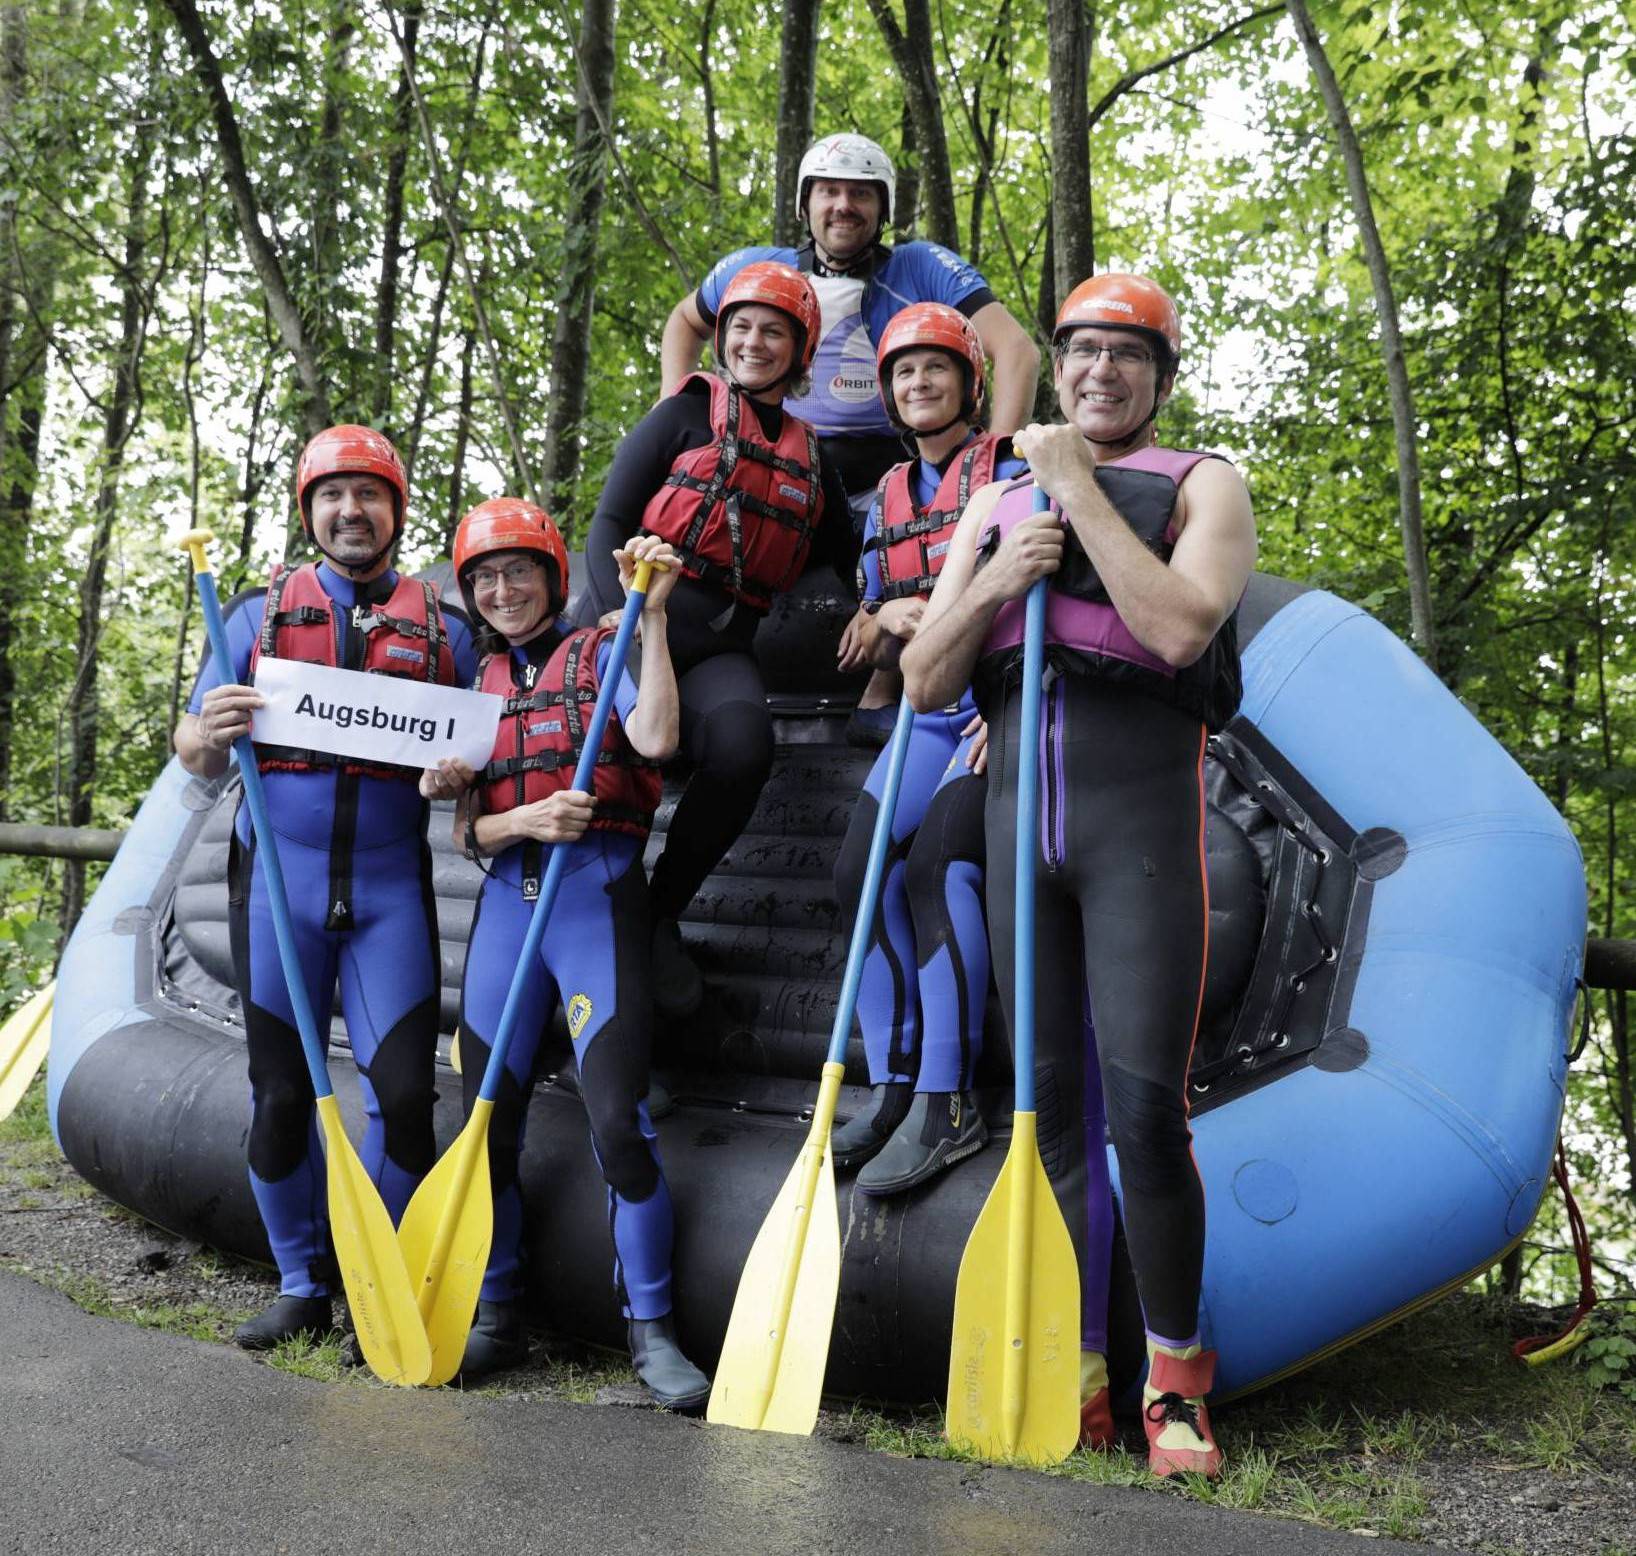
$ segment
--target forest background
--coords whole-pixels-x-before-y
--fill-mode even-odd
[[[1628,627],[1636,575],[1636,20],[1622,0],[1485,0],[1485,4],[1199,0],[630,0],[406,0],[396,5],[327,0],[38,0],[0,6],[0,821],[121,826],[159,771],[199,647],[188,582],[169,537],[198,522],[215,528],[225,584],[256,580],[299,539],[289,480],[303,438],[334,419],[378,424],[405,451],[414,487],[404,557],[413,566],[439,556],[465,507],[505,490],[546,502],[572,538],[582,535],[616,442],[658,394],[658,337],[669,310],[723,251],[795,232],[794,163],[812,134],[856,129],[883,142],[899,164],[896,238],[929,237],[960,250],[1043,343],[1060,296],[1093,268],[1143,269],[1173,289],[1185,320],[1185,371],[1162,425],[1166,442],[1228,451],[1251,483],[1266,568],[1362,603],[1415,645],[1565,814],[1586,856],[1593,935],[1636,936],[1628,843],[1636,785],[1636,648]],[[1565,1137],[1604,1273],[1629,1284],[1636,1236],[1636,1124],[1626,995],[1595,995],[1591,1044],[1574,1072]],[[0,1013],[45,977],[94,882],[94,866],[0,856]],[[1502,1279],[1536,1296],[1567,1297],[1573,1286],[1555,1199]]]

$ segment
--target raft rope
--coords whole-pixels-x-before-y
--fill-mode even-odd
[[[1591,1333],[1582,1323],[1599,1301],[1594,1284],[1589,1238],[1584,1219],[1570,1186],[1565,1146],[1559,1134],[1552,1174],[1563,1192],[1567,1217],[1580,1276],[1580,1291],[1578,1304],[1568,1324],[1557,1335],[1528,1337],[1516,1342],[1512,1349],[1513,1356],[1531,1366],[1538,1366],[1576,1349]]]

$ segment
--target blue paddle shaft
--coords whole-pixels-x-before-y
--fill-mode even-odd
[[[833,1065],[843,1062],[869,944],[871,939],[891,836],[891,831],[915,715],[906,696],[902,697],[888,752],[888,765],[872,839],[826,1060]]]
[[[278,952],[305,1058],[317,1098],[329,1097],[333,1089],[296,949],[281,864],[251,737],[246,733],[233,743],[266,884]],[[210,571],[196,571],[195,579],[218,676],[224,685],[236,684],[214,577]]]
[[[538,952],[571,850],[566,846],[553,844],[519,955],[479,1092],[479,1099],[492,1102],[496,1099],[508,1049],[515,1028],[529,969]],[[634,589],[628,594],[575,770],[572,787],[580,791],[591,791],[596,763],[632,639],[645,602],[646,590]]]
[[[1035,1112],[1035,881],[1038,838],[1041,704],[1047,579],[1042,577],[1031,586],[1026,597],[1021,712],[1019,721],[1014,924],[1015,1030],[1014,1035],[1015,1109],[1020,1112]],[[1050,497],[1036,484],[1034,490],[1034,512],[1048,510]]]

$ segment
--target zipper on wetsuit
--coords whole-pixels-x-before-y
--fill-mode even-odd
[[[1060,677],[1056,665],[1047,662],[1042,685],[1045,702],[1045,716],[1042,723],[1040,755],[1045,803],[1041,811],[1041,846],[1046,868],[1055,870],[1061,866],[1065,852],[1063,832],[1064,782],[1060,725],[1061,707]]]

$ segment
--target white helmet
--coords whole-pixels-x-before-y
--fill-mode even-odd
[[[805,220],[809,184],[816,179],[835,179],[875,183],[881,188],[883,197],[882,229],[890,222],[895,196],[895,172],[892,162],[880,145],[862,135],[843,133],[824,138],[814,143],[803,156],[798,171],[798,212]]]

